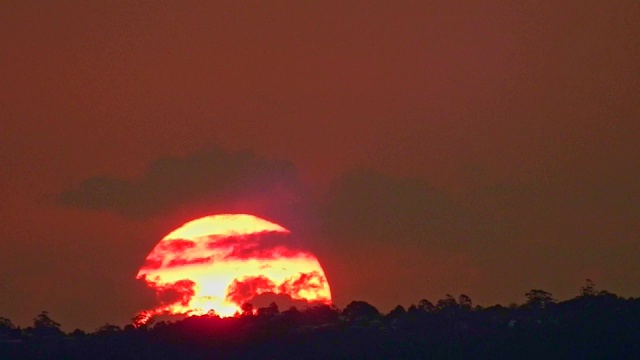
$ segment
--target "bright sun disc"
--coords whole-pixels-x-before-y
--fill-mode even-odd
[[[137,275],[137,279],[142,279],[154,290],[161,305],[155,308],[141,312],[137,323],[144,323],[154,315],[165,314],[202,315],[212,311],[221,316],[231,316],[241,311],[241,305],[264,293],[285,295],[294,300],[331,304],[331,292],[323,270],[315,256],[309,252],[294,247],[286,240],[290,232],[282,226],[248,214],[224,214],[204,217],[187,223],[165,236],[150,253]]]

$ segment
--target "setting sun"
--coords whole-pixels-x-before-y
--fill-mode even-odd
[[[281,226],[263,219],[248,214],[224,214],[204,217],[187,223],[165,236],[154,248],[137,274],[137,279],[142,279],[155,290],[160,306],[140,312],[139,322],[144,323],[153,316],[167,314],[201,315],[212,311],[221,316],[231,316],[241,311],[241,306],[259,295],[269,293],[288,296],[293,300],[330,304],[331,300],[330,288],[321,265],[313,254],[290,245],[287,238],[289,231]]]

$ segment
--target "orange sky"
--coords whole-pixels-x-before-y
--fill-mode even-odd
[[[571,1],[560,4],[529,2],[469,4],[465,2],[297,2],[257,3],[125,1],[116,3],[40,2],[20,1],[0,4],[0,231],[0,314],[24,326],[43,309],[66,328],[82,327],[90,331],[106,322],[121,324],[154,299],[133,279],[147,254],[162,237],[190,218],[217,211],[255,212],[289,228],[322,261],[338,306],[364,299],[386,312],[394,306],[464,292],[479,304],[521,302],[530,288],[542,288],[563,299],[574,295],[588,276],[600,287],[627,296],[640,296],[640,222],[640,164],[637,141],[640,125],[640,4],[632,0],[612,2]]]

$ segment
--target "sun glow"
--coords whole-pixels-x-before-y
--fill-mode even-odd
[[[138,323],[144,323],[153,316],[163,314],[203,315],[212,311],[221,316],[231,316],[241,311],[241,305],[264,293],[282,294],[296,300],[329,304],[331,300],[330,288],[323,270],[315,256],[309,252],[293,247],[288,240],[289,231],[281,226],[255,216],[244,214],[225,214],[204,217],[185,224],[164,237],[151,252],[137,274],[137,278],[146,281],[147,285],[155,290],[160,303],[158,307],[140,312]]]

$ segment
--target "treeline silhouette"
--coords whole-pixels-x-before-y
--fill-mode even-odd
[[[640,298],[623,298],[606,291],[596,291],[594,283],[588,280],[576,297],[559,303],[549,292],[534,289],[526,293],[526,301],[521,305],[479,307],[466,295],[455,297],[448,295],[434,304],[424,299],[406,309],[399,305],[387,314],[381,314],[374,306],[362,301],[353,301],[342,310],[326,305],[313,306],[300,310],[293,307],[282,312],[274,302],[269,307],[255,309],[249,303],[243,306],[243,313],[231,318],[220,318],[214,314],[190,317],[176,321],[160,321],[140,326],[128,325],[123,328],[108,323],[89,334],[79,329],[67,334],[60,330],[60,325],[45,312],[36,315],[33,326],[25,328],[16,327],[9,319],[0,317],[0,359],[258,359],[501,359],[555,358],[570,359],[640,359]]]

